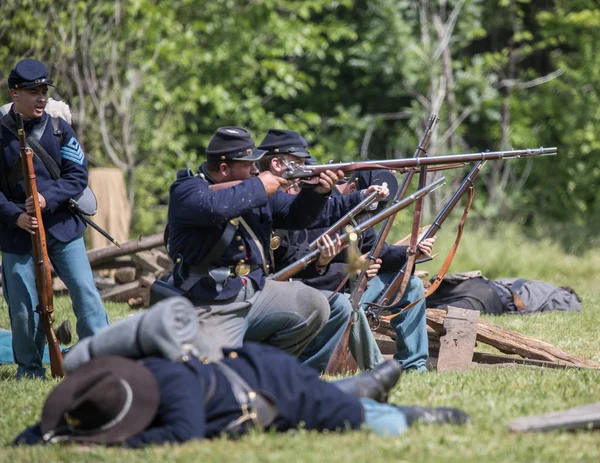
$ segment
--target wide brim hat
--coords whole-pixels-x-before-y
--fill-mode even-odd
[[[75,442],[107,444],[121,442],[145,430],[152,422],[157,412],[160,401],[160,393],[157,381],[151,371],[136,361],[118,356],[98,356],[71,373],[49,395],[44,405],[40,424],[43,438],[47,442]],[[89,415],[101,415],[101,413],[81,413],[86,411],[84,401],[97,402],[102,406],[102,396],[89,398],[93,394],[102,394],[102,381],[122,386],[123,399],[117,413],[95,426],[90,426],[96,417]]]

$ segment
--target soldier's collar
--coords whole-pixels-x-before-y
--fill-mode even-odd
[[[204,163],[200,165],[196,174],[196,176],[201,178],[206,181],[210,184],[216,184],[216,182],[212,179],[208,173],[208,172],[205,167]]]

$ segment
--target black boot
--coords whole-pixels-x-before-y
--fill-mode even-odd
[[[399,379],[402,371],[401,365],[396,360],[388,360],[375,367],[371,372],[367,372],[355,377],[331,382],[337,387],[344,392],[356,398],[371,398],[379,402],[386,402],[387,400],[389,391],[395,386]]]
[[[395,406],[399,409],[406,415],[407,423],[410,426],[416,423],[431,424],[455,424],[457,425],[469,423],[470,419],[466,413],[460,410],[451,408],[422,407],[418,406]]]
[[[70,344],[72,340],[72,330],[71,325],[69,320],[67,319],[56,328],[55,331],[56,337],[59,343],[59,344],[66,345]]]

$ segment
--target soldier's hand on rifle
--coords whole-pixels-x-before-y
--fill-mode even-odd
[[[315,188],[315,192],[322,194],[328,194],[339,180],[344,177],[344,171],[338,170],[337,174],[330,170],[326,170],[326,171],[320,174],[318,181],[320,185]]]
[[[266,171],[259,174],[258,177],[262,182],[266,192],[269,197],[274,195],[279,188],[288,189],[290,182],[280,177],[276,176],[269,171]]]
[[[35,212],[33,196],[31,196],[26,199],[25,206],[26,212],[31,214]],[[47,204],[45,199],[38,191],[38,199],[40,204],[40,208],[42,211],[46,209]]]
[[[382,185],[372,185],[367,188],[366,192],[366,196],[367,196],[371,195],[374,191],[378,193],[377,197],[377,201],[380,201],[386,199],[389,195],[389,189],[388,189],[386,184]]]
[[[371,263],[367,269],[366,274],[368,280],[370,280],[376,276],[381,268],[382,260],[380,259],[376,259],[375,261]]]
[[[419,253],[417,257],[431,257],[433,252],[433,246],[436,240],[436,237],[431,237],[433,238],[428,238],[422,241],[418,244],[418,249]]]
[[[320,250],[320,254],[316,264],[318,268],[322,268],[328,265],[335,256],[340,253],[345,246],[341,241],[339,234],[336,234],[335,238],[333,241],[330,236],[325,234],[318,238],[317,243],[318,249]]]
[[[36,218],[31,216],[28,213],[24,212],[17,218],[17,226],[25,230],[31,234],[35,234],[35,231],[38,227],[38,223]]]
[[[366,272],[366,276],[368,280],[374,278],[378,273],[381,267],[382,259],[377,259],[374,261],[370,261],[367,268]],[[367,253],[360,256],[359,259],[362,268],[366,268],[365,267],[369,261],[368,257],[369,253]],[[360,274],[361,270],[357,270],[357,275]]]

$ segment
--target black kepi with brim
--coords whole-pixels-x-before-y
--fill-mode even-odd
[[[219,127],[210,141],[206,151],[207,161],[211,161],[215,162],[222,161],[249,161],[253,162],[258,160],[264,155],[264,151],[257,149],[249,131],[243,128],[234,126],[230,127]]]
[[[44,405],[40,425],[44,442],[73,442],[107,444],[121,442],[141,432],[151,424],[159,406],[160,396],[158,384],[153,374],[141,364],[130,359],[116,356],[99,356],[74,371],[50,393]]]
[[[313,160],[308,150],[308,143],[298,132],[287,129],[270,129],[258,148],[264,150],[272,155],[287,154],[302,158]]]
[[[19,61],[15,67],[10,73],[8,79],[8,83],[9,89],[18,89],[33,88],[41,85],[45,85],[54,87],[53,82],[49,77],[48,71],[45,65],[40,61],[33,59],[24,59]]]

